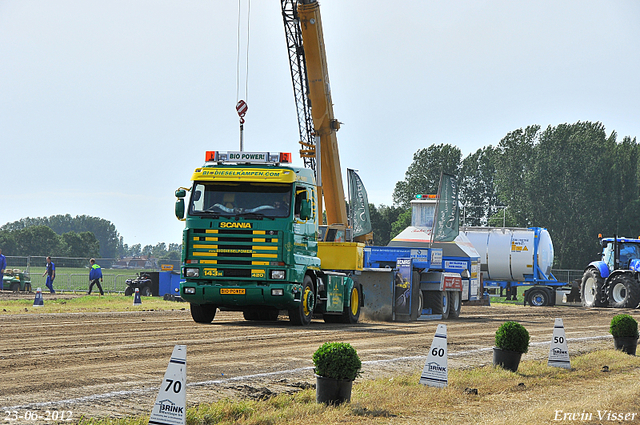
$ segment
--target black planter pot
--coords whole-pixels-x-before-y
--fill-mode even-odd
[[[340,380],[316,375],[316,399],[317,403],[321,403],[335,405],[341,404],[345,402],[350,402],[353,381],[349,380]]]
[[[615,349],[620,350],[628,354],[635,356],[638,342],[638,337],[614,337],[614,345]]]
[[[516,372],[518,368],[521,359],[522,353],[518,352],[500,349],[501,348],[493,347],[493,365],[498,366],[511,371]]]

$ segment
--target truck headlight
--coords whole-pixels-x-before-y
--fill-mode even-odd
[[[196,292],[196,288],[192,287],[184,287],[184,293],[187,294],[195,294]]]
[[[286,274],[284,270],[271,270],[270,273],[270,278],[273,279],[284,280],[286,276]]]
[[[186,268],[185,271],[185,277],[199,277],[199,269],[197,268]]]

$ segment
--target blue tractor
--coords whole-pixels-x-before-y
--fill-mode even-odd
[[[604,238],[600,237],[600,243],[602,247],[601,260],[590,263],[583,275],[581,285],[581,300],[584,307],[603,307],[610,306],[616,308],[636,308],[640,302],[640,239],[634,239],[622,237]]]

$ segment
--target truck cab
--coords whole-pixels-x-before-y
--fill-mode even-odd
[[[334,278],[321,271],[321,261],[318,255],[319,219],[317,210],[318,196],[312,169],[290,166],[291,154],[260,152],[207,152],[205,165],[193,171],[191,188],[181,188],[176,191],[176,216],[187,223],[183,232],[182,275],[185,281],[180,285],[180,296],[191,304],[192,317],[196,322],[207,323],[212,321],[217,309],[243,311],[246,320],[276,320],[280,311],[285,310],[294,324],[308,324],[318,305],[323,304],[323,311],[327,313],[328,289]],[[340,313],[350,304],[347,299],[339,304]],[[348,289],[350,279],[343,275],[340,279]]]

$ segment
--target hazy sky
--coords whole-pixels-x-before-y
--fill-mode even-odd
[[[111,221],[128,244],[180,243],[183,223],[174,218],[174,190],[189,185],[193,170],[203,163],[205,150],[239,150],[239,126],[236,112],[238,70],[240,77],[240,97],[248,101],[244,146],[246,151],[289,151],[302,164],[297,154],[299,137],[279,0],[253,0],[248,21],[246,0],[240,0],[241,65],[238,69],[238,1],[0,0],[0,225],[24,218],[62,214],[98,216]],[[394,2],[365,0],[323,0],[321,7],[335,115],[343,124],[338,134],[342,167],[358,169],[372,203],[391,205],[395,183],[402,180],[416,150],[444,142],[458,146],[465,156],[485,146],[497,144],[508,132],[534,124],[546,126],[596,120],[622,136],[640,137],[640,4],[637,0],[439,1]],[[247,22],[249,22],[248,89],[245,94]]]

